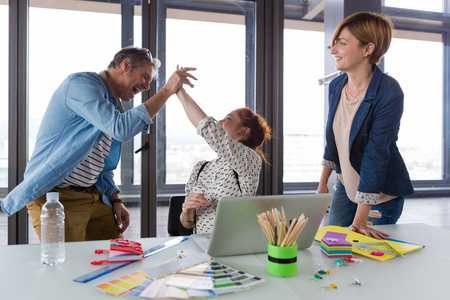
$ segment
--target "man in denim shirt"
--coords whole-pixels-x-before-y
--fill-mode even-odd
[[[152,57],[148,49],[129,46],[119,51],[114,57],[107,69],[99,73],[83,72],[69,75],[53,94],[41,123],[34,151],[27,166],[23,181],[8,194],[1,204],[2,209],[10,216],[26,205],[36,232],[40,239],[40,213],[47,192],[54,191],[59,192],[61,202],[65,209],[66,241],[74,241],[108,239],[121,237],[129,224],[129,213],[118,196],[120,192],[113,179],[113,171],[119,162],[121,144],[131,139],[140,132],[147,132],[153,118],[175,92],[184,84],[193,86],[189,79],[196,79],[189,72],[196,68],[181,68],[174,72],[160,91],[140,105],[125,112],[120,101],[131,101],[136,94],[148,90],[151,81],[156,77],[161,61]]]

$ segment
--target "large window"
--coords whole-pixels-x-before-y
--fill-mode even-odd
[[[9,110],[8,99],[8,58],[8,37],[9,39],[8,30],[8,7],[7,2],[0,1],[0,46],[0,56],[4,58],[0,62],[0,107],[3,107],[0,111],[0,202],[6,192],[8,185],[8,114]],[[7,244],[7,218],[5,213],[0,210],[0,246]]]
[[[271,165],[264,168],[261,177],[259,193],[309,193],[315,190],[320,176],[324,142],[324,129],[327,113],[327,86],[319,84],[319,79],[333,76],[335,63],[329,53],[328,44],[333,30],[353,3],[363,10],[362,5],[381,4],[381,12],[391,17],[396,29],[391,47],[380,67],[399,82],[405,94],[405,103],[398,144],[416,188],[429,196],[436,191],[442,194],[450,181],[449,71],[450,9],[449,0],[423,1],[414,0],[346,1],[323,1],[207,0],[110,1],[106,0],[44,0],[14,1],[9,11],[8,0],[0,0],[0,37],[2,58],[10,57],[11,66],[5,58],[0,63],[0,97],[3,109],[0,116],[0,202],[15,182],[16,173],[20,173],[34,148],[38,128],[53,92],[70,73],[84,71],[98,72],[106,68],[115,53],[122,47],[132,43],[137,46],[144,45],[151,48],[162,62],[159,78],[151,87],[161,88],[178,65],[199,68],[193,73],[198,79],[194,89],[186,88],[207,114],[219,120],[236,108],[248,106],[264,116],[274,130],[273,140],[264,147]],[[149,151],[135,152],[141,145],[141,135],[123,145],[121,159],[114,178],[122,191],[121,196],[131,213],[131,225],[125,233],[125,238],[137,238],[150,233],[156,221],[159,235],[165,232],[167,217],[160,213],[169,196],[184,193],[184,186],[195,163],[200,160],[211,160],[216,156],[189,122],[177,97],[173,96],[155,118],[151,135],[142,139],[151,142]],[[22,210],[17,216],[9,219],[0,211],[0,244],[6,244],[8,221],[13,244],[26,241],[26,213]],[[30,243],[38,243],[33,229],[29,228]],[[16,118],[20,123],[28,117],[27,134],[21,123],[11,124]],[[139,95],[127,108],[139,105],[143,99]],[[9,40],[18,42],[8,48]],[[13,162],[14,168],[8,169],[8,162]],[[158,214],[157,221],[153,220],[155,210]],[[283,52],[277,41],[282,41]],[[18,74],[10,79],[7,74]],[[332,6],[334,11],[324,12]]]
[[[443,50],[442,35],[428,33],[418,34],[399,30],[395,32],[398,37],[393,39],[392,45],[385,58],[385,71],[397,80],[402,88],[405,96],[404,105],[404,112],[401,123],[398,146],[406,164],[412,180],[443,180],[443,59]],[[427,57],[426,63],[411,62],[411,57],[403,54],[410,50]]]
[[[384,5],[389,7],[393,7],[411,9],[420,11],[443,12],[444,6],[444,1],[447,1],[445,0],[434,0],[430,1],[416,0],[384,0]]]
[[[395,29],[395,37],[381,67],[390,75],[398,80],[405,94],[405,103],[398,144],[404,158],[412,180],[422,188],[435,184],[442,185],[448,180],[448,172],[445,167],[448,160],[445,123],[445,102],[448,97],[448,92],[444,80],[449,67],[448,57],[445,53],[449,37],[449,20],[444,11],[444,1],[434,1],[430,2],[416,1],[386,0],[381,11],[393,19]],[[312,81],[330,74],[322,74],[323,64],[329,54],[322,29],[311,30],[303,24],[314,24],[311,19],[320,21],[325,7],[313,2],[309,3],[305,2],[298,4],[292,1],[286,1],[285,12],[284,47],[284,110],[283,117],[284,133],[284,163],[283,178],[285,190],[314,189],[314,185],[306,183],[319,181],[321,168],[320,164],[323,151],[323,111],[327,109],[323,102],[323,88]],[[412,59],[413,52],[426,59]]]
[[[326,53],[323,15],[324,11],[324,3],[320,1],[285,1],[285,15],[283,37],[284,41],[283,89],[283,178],[284,192],[297,192],[305,189],[309,190],[314,189],[315,182],[318,182],[322,169],[321,165],[324,147],[324,128],[325,122],[324,87],[318,80],[324,77],[324,64]]]
[[[426,2],[420,1],[410,1],[386,0],[382,12],[390,16],[396,29],[394,38],[384,61],[385,71],[399,81],[405,95],[404,112],[400,128],[398,145],[416,189],[416,194],[424,190],[443,193],[435,190],[448,185],[450,175],[449,170],[449,129],[448,125],[449,81],[450,56],[448,51],[450,34],[449,1],[436,1]],[[425,59],[413,59],[412,51]]]
[[[193,89],[186,87],[187,91],[206,113],[218,120],[224,118],[226,114],[253,101],[253,99],[246,99],[246,90],[249,86],[246,72],[247,62],[252,60],[254,46],[252,34],[253,30],[246,27],[246,18],[252,17],[251,2],[230,4],[235,1],[221,1],[205,5],[210,12],[191,11],[189,1],[185,1],[186,9],[171,9],[169,5],[161,15],[166,15],[167,19],[159,21],[160,27],[159,31],[163,37],[160,41],[159,55],[166,58],[163,62],[163,67],[167,78],[173,73],[177,65],[187,67],[196,67],[197,69],[193,74],[198,78]],[[173,193],[184,193],[184,185],[187,181],[195,163],[201,160],[211,160],[217,156],[196,132],[196,130],[189,121],[178,99],[173,95],[158,116],[158,168],[159,195],[166,189]],[[227,7],[227,13],[222,13],[222,4]],[[241,13],[246,10],[251,13],[246,16]],[[165,27],[165,32],[160,30]]]
[[[284,137],[284,171],[283,182],[288,183],[298,182],[302,183],[318,181],[322,169],[321,164],[324,146],[324,97],[323,86],[319,85],[318,79],[323,77],[324,50],[324,39],[323,24],[298,21],[286,21],[284,32],[284,105],[283,121]]]

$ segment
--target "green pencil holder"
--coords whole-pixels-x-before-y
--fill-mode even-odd
[[[282,277],[286,277],[293,276],[297,274],[297,253],[298,249],[296,244],[290,247],[279,247],[268,243],[268,272],[273,275]]]

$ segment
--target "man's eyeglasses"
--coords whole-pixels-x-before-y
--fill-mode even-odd
[[[125,60],[128,56],[133,55],[142,55],[146,54],[148,55],[151,62],[153,61],[153,58],[151,52],[147,50],[140,50],[142,51],[132,52],[127,54],[124,58]]]

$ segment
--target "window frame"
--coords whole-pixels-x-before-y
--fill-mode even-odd
[[[295,3],[293,0],[247,0],[255,3],[255,10],[246,22],[247,32],[254,40],[247,39],[247,53],[251,55],[246,67],[246,105],[260,112],[265,116],[275,135],[273,140],[265,144],[264,151],[271,165],[262,169],[258,194],[308,193],[314,192],[317,187],[317,182],[296,183],[282,183],[283,170],[283,120],[282,112],[283,52],[283,23],[286,18],[296,19],[313,10],[303,7],[301,12],[284,12],[285,4]],[[0,188],[0,197],[4,197],[11,190],[22,181],[27,159],[27,59],[28,11],[30,1],[9,0],[9,61],[9,88],[8,95],[9,106],[8,153],[16,153],[8,156],[8,188]],[[444,0],[444,13],[409,10],[400,8],[382,7],[381,12],[391,17],[397,29],[439,33],[443,35],[444,49],[443,82],[443,180],[412,181],[416,192],[412,197],[429,197],[448,196],[450,181],[450,15],[450,0]],[[184,185],[168,185],[161,181],[161,174],[156,174],[156,162],[161,160],[159,151],[153,149],[142,154],[141,209],[141,233],[143,237],[154,236],[156,231],[156,202],[167,200],[170,194],[184,193]],[[164,60],[164,53],[158,53],[159,38],[164,37],[165,30],[157,25],[157,7],[161,5],[162,0],[146,1],[130,1],[135,5],[142,4],[142,44]],[[20,244],[27,243],[28,226],[26,208],[8,218],[8,244]],[[211,9],[210,3],[205,1],[182,1],[168,0],[168,6],[173,8],[229,13],[226,3],[210,0],[218,5]],[[147,142],[151,146],[160,144],[155,135],[164,137],[165,131],[158,128],[165,123],[165,113],[164,108],[158,115],[151,129],[151,134],[142,136],[142,146]],[[157,90],[155,81],[151,87],[151,91],[143,93],[143,97],[147,98]],[[165,81],[166,75],[163,69],[160,74],[159,86]],[[319,12],[313,17],[313,21],[325,21]],[[90,2],[112,2],[108,0],[84,0]],[[344,5],[354,5],[352,1],[346,0]],[[311,1],[315,6],[319,1]],[[128,187],[124,185],[123,189],[128,191]],[[165,139],[160,146],[165,146]]]
[[[443,119],[443,161],[443,178],[439,180],[412,180],[415,191],[415,194],[408,197],[432,197],[447,196],[449,191],[450,179],[450,98],[450,17],[445,13],[419,11],[401,8],[386,7],[382,6],[381,12],[387,15],[393,20],[396,29],[403,30],[430,33],[436,33],[442,35],[443,46],[444,50],[443,77],[443,109],[442,113]],[[315,192],[317,188],[319,177],[317,181],[309,182],[283,182],[284,194],[296,193],[294,194]],[[285,14],[293,20],[300,20],[304,21],[299,13],[292,12]],[[445,11],[449,12],[450,4],[447,3]],[[315,18],[321,20],[320,15]]]
[[[253,109],[256,107],[255,94],[255,83],[256,79],[255,70],[256,53],[254,43],[256,36],[255,30],[256,16],[252,11],[252,6],[246,7],[240,6],[241,11],[231,11],[235,6],[225,1],[212,1],[208,2],[202,1],[189,1],[183,2],[171,0],[160,1],[158,8],[158,23],[157,27],[158,43],[158,56],[163,66],[166,59],[164,48],[166,41],[166,29],[167,9],[171,9],[217,13],[226,14],[239,14],[245,16],[246,36],[246,51],[248,59],[246,62],[246,76],[245,84],[246,88],[245,105]],[[175,195],[184,194],[185,184],[166,184],[166,147],[167,145],[165,124],[166,120],[166,109],[164,106],[157,115],[155,120],[156,125],[157,145],[156,157],[157,175],[157,188],[158,192],[157,201],[162,202],[168,201],[170,196]],[[157,82],[158,89],[162,87],[166,81],[166,70],[162,67]],[[236,1],[237,3],[242,2],[242,4],[249,1]]]
[[[439,180],[413,180],[413,185],[415,190],[415,194],[408,197],[433,197],[448,196],[450,181],[450,87],[450,16],[447,15],[450,9],[450,5],[447,3],[444,13],[419,11],[409,9],[389,7],[382,7],[382,12],[390,17],[394,23],[396,29],[403,30],[430,33],[436,33],[442,35],[444,53],[443,58],[443,68],[442,72],[443,78],[443,109],[442,113],[443,121],[443,146],[443,155],[442,160],[443,166],[442,174],[443,178]]]

